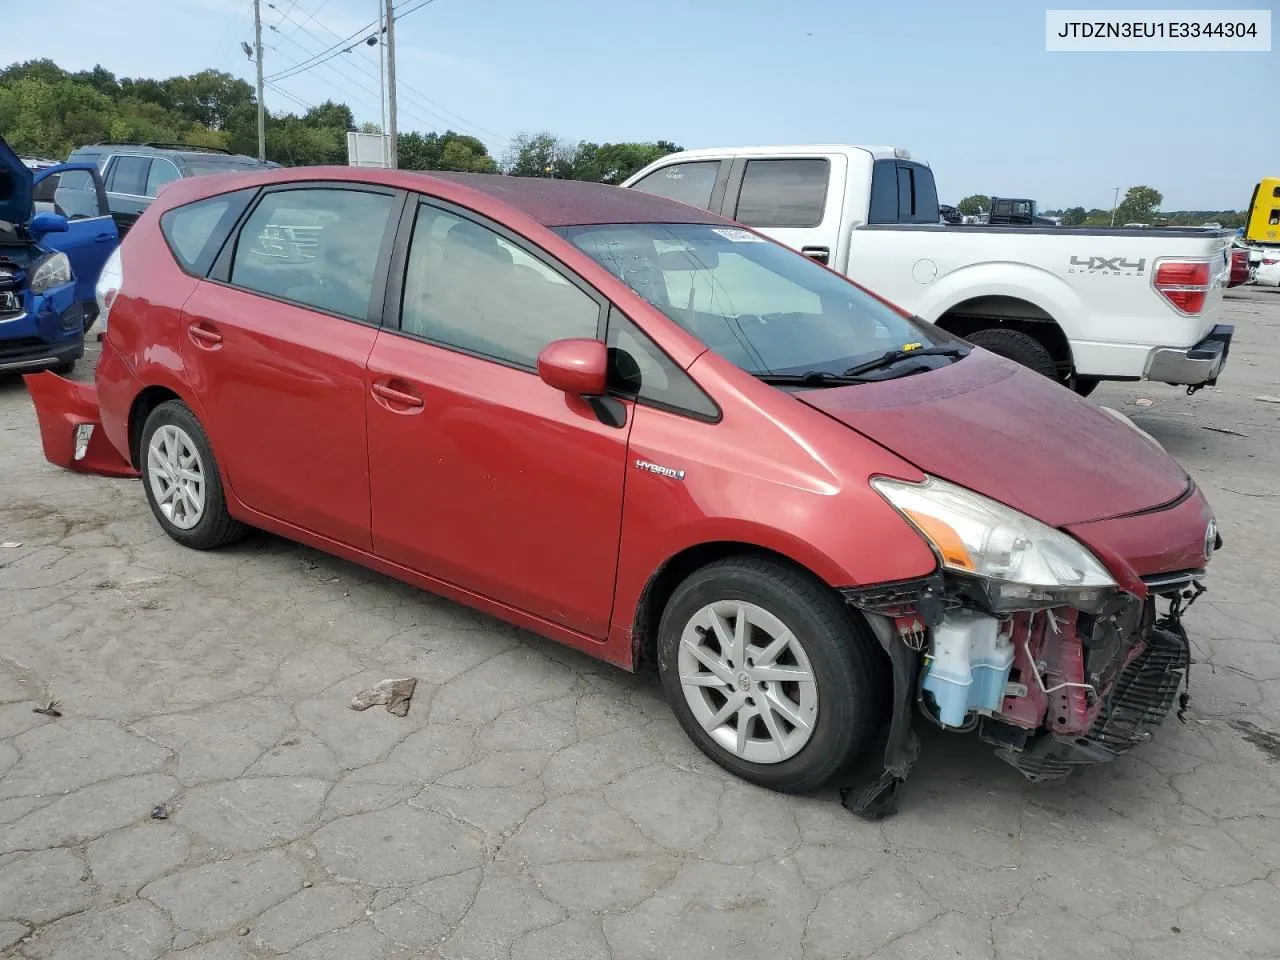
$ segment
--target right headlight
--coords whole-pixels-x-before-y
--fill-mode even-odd
[[[30,287],[33,294],[41,294],[57,286],[70,282],[73,278],[70,263],[65,253],[56,253],[42,260],[31,276]]]
[[[932,477],[919,484],[879,476],[871,481],[873,487],[929,542],[946,570],[988,581],[991,601],[1002,608],[1064,603],[1085,608],[1095,607],[1116,584],[1106,568],[1079,541],[1029,516],[965,488]]]

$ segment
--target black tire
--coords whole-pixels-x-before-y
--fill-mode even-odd
[[[1097,378],[1077,377],[1074,383],[1073,389],[1080,397],[1087,397],[1093,393],[1101,381]]]
[[[675,591],[663,611],[657,645],[659,671],[666,696],[681,726],[704,753],[723,768],[746,780],[774,790],[792,793],[813,791],[831,783],[861,757],[879,732],[885,700],[885,662],[879,646],[862,621],[824,584],[797,569],[766,557],[740,556],[717,561],[691,574]],[[699,723],[682,689],[678,660],[682,635],[691,618],[709,604],[719,601],[748,601],[776,616],[796,636],[812,669],[817,693],[817,714],[809,740],[793,755],[778,762],[751,762],[722,747]]]
[[[142,484],[149,504],[157,520],[168,535],[182,545],[199,550],[208,550],[230,543],[244,536],[248,528],[229,515],[217,463],[205,432],[198,419],[186,405],[177,399],[159,405],[149,414],[142,429],[139,451]],[[174,524],[163,512],[153,489],[151,467],[148,452],[155,433],[165,426],[173,426],[184,433],[198,453],[204,481],[204,508],[197,521],[192,527],[185,529]]]
[[[1003,328],[989,328],[977,331],[965,337],[969,342],[1015,362],[1051,379],[1058,379],[1057,367],[1049,351],[1033,337],[1020,331]]]

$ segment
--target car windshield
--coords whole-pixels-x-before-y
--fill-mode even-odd
[[[188,159],[185,163],[186,170],[189,176],[198,176],[240,172],[265,169],[265,165],[255,160],[194,160]]]
[[[957,345],[956,339],[931,325],[905,317],[864,291],[806,257],[739,227],[682,224],[623,224],[561,227],[558,232],[630,286],[638,294],[716,352],[753,375],[838,375],[889,353]],[[948,362],[945,358],[921,356],[911,372]],[[887,368],[866,378],[879,379],[896,374]]]

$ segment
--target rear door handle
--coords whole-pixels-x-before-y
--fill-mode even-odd
[[[215,330],[196,324],[189,326],[189,334],[192,339],[197,345],[210,348],[219,346],[223,340],[222,336]]]
[[[417,409],[424,407],[424,400],[417,395],[392,387],[385,383],[374,383],[371,388],[371,392],[376,396],[390,403]]]
[[[829,248],[825,246],[806,246],[801,249],[802,254],[816,260],[821,263],[825,264],[829,264],[830,254]]]
[[[102,233],[96,236],[95,241],[97,243],[106,243],[114,239],[114,235],[109,233]]]

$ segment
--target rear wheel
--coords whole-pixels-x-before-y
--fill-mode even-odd
[[[665,693],[681,725],[703,752],[728,771],[767,788],[788,792],[811,791],[829,783],[861,756],[877,732],[882,700],[879,648],[864,626],[826,586],[792,567],[764,557],[739,557],[718,561],[695,572],[676,589],[663,613],[658,640],[659,669]]]
[[[144,489],[154,515],[167,534],[179,543],[194,549],[212,549],[242,537],[247,528],[229,515],[217,465],[206,435],[199,421],[187,406],[177,399],[157,405],[147,418],[141,436],[141,470]]]
[[[1058,374],[1057,367],[1048,349],[1033,337],[1021,331],[1003,328],[989,328],[974,332],[965,337],[969,342],[1015,362],[1047,377],[1057,380]]]

